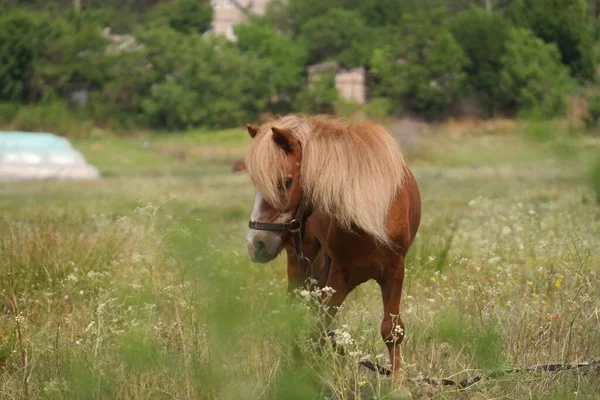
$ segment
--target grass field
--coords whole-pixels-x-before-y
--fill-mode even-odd
[[[596,399],[600,390],[600,370],[591,368],[553,373],[531,373],[499,376],[463,390],[420,385],[414,381],[424,376],[461,379],[500,369],[546,363],[600,359],[600,208],[587,177],[591,160],[600,150],[598,141],[578,137],[566,138],[565,128],[550,123],[514,127],[509,133],[450,132],[438,127],[418,138],[406,153],[423,193],[423,219],[417,239],[409,255],[403,300],[403,316],[407,332],[403,352],[407,381],[401,389],[357,364],[363,357],[385,364],[385,347],[380,338],[381,301],[378,287],[372,281],[353,291],[336,319],[335,328],[346,340],[347,357],[315,348],[310,339],[314,318],[308,310],[312,296],[300,296],[296,302],[287,302],[284,256],[267,265],[250,264],[243,242],[255,192],[247,176],[231,173],[231,162],[242,157],[249,140],[242,130],[75,142],[105,177],[99,182],[47,182],[0,184],[0,399],[173,399],[397,399],[401,398],[480,399]]]

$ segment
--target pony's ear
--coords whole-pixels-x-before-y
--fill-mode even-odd
[[[275,143],[280,147],[288,154],[295,152],[299,148],[299,144],[298,140],[294,137],[289,132],[279,129],[276,127],[272,127],[271,129],[273,133],[272,137]]]
[[[258,132],[259,129],[255,127],[250,124],[248,124],[246,125],[249,135],[250,133],[251,138],[254,138]]]

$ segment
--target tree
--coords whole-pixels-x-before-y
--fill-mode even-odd
[[[245,56],[254,60],[260,60],[271,71],[269,81],[260,83],[269,86],[270,94],[289,99],[291,93],[299,90],[304,83],[303,79],[304,67],[306,59],[306,50],[299,43],[288,36],[278,33],[261,18],[251,18],[246,23],[236,26],[235,31],[237,38],[237,46]]]
[[[332,9],[323,14],[308,21],[301,28],[300,39],[308,51],[308,63],[314,63],[332,59],[347,67],[363,66],[368,62],[370,51],[370,45],[369,40],[371,33],[358,12],[339,9]]]
[[[519,26],[530,29],[547,43],[555,43],[560,51],[562,62],[568,65],[573,75],[583,79],[594,79],[596,61],[594,56],[593,25],[588,22],[587,6],[584,0],[514,0],[507,10],[509,17]]]
[[[464,68],[467,60],[463,51],[451,34],[444,22],[446,14],[439,10],[432,12],[419,11],[415,16],[406,16],[404,20],[403,36],[399,38],[395,47],[389,46],[374,50],[371,61],[371,67],[377,78],[375,92],[376,96],[392,98],[395,102],[397,110],[403,105],[416,112],[431,117],[438,117],[447,114],[451,105],[459,100],[464,91],[465,77]]]
[[[41,22],[40,17],[28,12],[19,10],[14,10],[0,16],[0,101],[23,101],[32,97],[28,89],[33,72],[33,64],[39,53],[38,28]]]
[[[517,106],[520,111],[539,113],[546,118],[560,115],[565,111],[566,105],[565,92],[564,88],[568,79],[568,72],[565,66],[561,63],[560,54],[554,43],[546,43],[534,35],[532,31],[522,28],[514,28],[510,30],[506,46],[506,51],[501,60],[503,65],[500,76],[500,82],[503,93],[507,100]]]
[[[149,13],[148,19],[152,25],[166,25],[175,30],[182,33],[204,33],[211,27],[213,14],[211,4],[205,1],[195,0],[173,0],[166,3],[162,3],[158,5]]]
[[[151,126],[181,129],[194,126],[219,127],[238,125],[253,119],[264,109],[269,96],[268,86],[263,84],[269,80],[270,71],[261,60],[250,58],[240,53],[235,45],[222,38],[204,39],[201,35],[195,34],[184,35],[168,28],[163,28],[139,32],[140,42],[144,44],[147,58],[154,71],[155,77],[151,86],[143,96],[140,106]]]
[[[495,110],[503,106],[500,96],[498,83],[502,66],[501,59],[504,53],[505,45],[511,25],[510,21],[504,18],[500,14],[488,12],[478,8],[473,8],[468,11],[461,12],[452,17],[450,25],[453,36],[464,51],[469,61],[465,66],[469,87],[482,97],[483,106],[488,115],[492,115]]]

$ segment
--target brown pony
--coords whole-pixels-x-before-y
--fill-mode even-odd
[[[288,256],[287,272],[290,291],[300,286],[308,278],[316,279],[320,287],[328,286],[334,289],[333,295],[324,298],[328,311],[327,326],[348,294],[361,283],[374,279],[381,286],[384,311],[381,327],[381,335],[387,346],[394,375],[400,376],[400,344],[404,336],[404,325],[400,317],[400,305],[405,267],[405,257],[416,235],[420,223],[421,209],[419,188],[394,139],[381,127],[371,123],[345,124],[328,117],[287,116],[258,128],[247,126],[253,142],[248,154],[246,166],[257,191],[246,242],[252,261],[263,263],[271,261],[285,248]],[[318,259],[322,268],[313,269]]]

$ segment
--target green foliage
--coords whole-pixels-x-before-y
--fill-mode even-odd
[[[332,59],[347,67],[365,66],[370,54],[370,31],[358,12],[341,9],[332,9],[321,15],[313,18],[302,26],[299,38],[307,49],[309,63],[315,63],[326,60]]]
[[[7,13],[0,14],[0,101],[24,101],[29,97],[27,91],[27,83],[31,76],[34,62],[39,52],[39,27],[41,23],[41,16],[37,16],[32,13],[19,10],[12,10]]]
[[[499,83],[502,66],[501,59],[505,50],[505,43],[508,37],[508,32],[511,27],[511,22],[497,13],[491,13],[478,8],[473,8],[469,10],[459,13],[452,17],[450,24],[452,33],[468,58],[468,62],[465,66],[465,71],[468,77],[469,88],[481,95],[483,101],[482,105],[487,115],[492,116],[496,110],[503,107]]]
[[[361,15],[365,23],[373,27],[379,27],[388,25],[401,26],[402,15],[414,13],[420,10],[437,8],[444,5],[445,0],[317,0],[272,0],[267,13],[271,22],[280,29],[289,30],[297,34],[303,25],[311,20],[322,16],[334,9],[341,9],[356,12]]]
[[[91,122],[85,120],[80,117],[69,109],[63,102],[57,101],[53,101],[48,103],[42,103],[20,107],[17,112],[10,125],[13,129],[27,131],[49,131],[53,133],[74,137],[88,137],[92,127]]]
[[[350,118],[354,116],[358,112],[362,109],[362,105],[355,102],[342,100],[338,100],[335,104],[335,114],[343,118]]]
[[[500,82],[505,95],[508,102],[516,105],[521,112],[532,113],[537,113],[545,117],[553,117],[563,114],[566,110],[565,86],[568,79],[568,70],[560,63],[560,55],[555,45],[545,43],[530,31],[522,28],[514,28],[509,33],[509,37],[506,43],[506,52],[501,59],[503,65],[500,77]]]
[[[28,102],[37,100],[57,94],[68,96],[73,84],[82,84],[87,87],[101,84],[103,80],[102,66],[105,41],[96,27],[79,23],[73,24],[62,18],[53,18],[48,14],[15,10],[0,18],[0,100]]]
[[[157,78],[157,72],[148,61],[147,49],[138,51],[126,52],[106,56],[106,82],[100,90],[92,94],[90,102],[91,112],[96,120],[110,123],[117,126],[128,127],[148,124],[141,109],[141,103],[143,98],[149,91],[152,84]]]
[[[391,100],[387,98],[383,97],[379,97],[371,100],[364,110],[367,116],[373,118],[381,118],[391,114],[394,107]]]
[[[67,97],[73,88],[96,88],[101,86],[104,81],[104,64],[106,60],[104,56],[106,41],[100,34],[98,30],[92,26],[83,26],[79,29],[63,20],[59,20],[54,23],[53,35],[43,47],[39,59],[35,64],[34,82],[42,97],[57,93]]]
[[[466,77],[463,70],[467,60],[464,53],[444,23],[445,15],[442,11],[437,10],[430,13],[420,12],[416,15],[405,17],[402,40],[399,38],[397,47],[388,46],[374,50],[371,61],[372,70],[377,74],[378,82],[375,91],[378,96],[387,97],[398,103],[405,103],[410,110],[432,117],[439,117],[448,112],[448,107],[461,98]]]
[[[75,111],[74,122],[84,115],[99,125],[122,128],[149,127],[163,129],[183,129],[193,127],[232,127],[256,118],[262,113],[283,114],[292,110],[347,113],[346,103],[333,106],[338,96],[330,76],[308,87],[305,69],[311,64],[334,60],[343,68],[366,67],[368,91],[376,99],[364,109],[367,115],[377,117],[407,112],[434,119],[457,113],[463,99],[478,99],[487,117],[506,111],[549,116],[559,115],[565,108],[565,63],[576,77],[593,80],[595,73],[594,29],[583,0],[493,0],[493,11],[483,9],[484,3],[467,0],[273,0],[264,17],[247,16],[246,21],[235,27],[237,42],[227,42],[209,35],[213,14],[211,3],[206,0],[84,1],[80,12],[76,12],[71,1],[0,0],[4,11],[0,17],[0,103],[35,104],[69,103],[75,91],[86,90],[89,95],[89,105]],[[136,43],[126,48],[105,39],[102,30],[109,26],[112,33],[132,33]],[[32,117],[19,116],[18,124],[26,127],[44,124],[35,111]],[[0,123],[10,124],[16,111],[6,104],[0,112]],[[61,131],[87,131],[87,123],[80,129],[62,127]],[[62,125],[51,119],[48,127]],[[515,34],[514,26],[526,29]],[[560,53],[547,47],[555,44]]]
[[[338,92],[335,87],[335,78],[333,73],[325,73],[314,76],[312,84],[309,85],[296,96],[296,103],[299,111],[310,113],[332,113],[334,109],[334,104],[338,97]]]
[[[194,126],[217,127],[237,125],[256,118],[259,112],[263,109],[269,93],[269,87],[260,83],[268,81],[269,69],[260,60],[247,58],[232,44],[222,39],[208,40],[197,34],[183,35],[167,28],[139,32],[139,39],[146,47],[148,61],[154,70],[155,76],[152,84],[141,100],[140,106],[151,126],[178,129]]]
[[[588,21],[586,0],[514,0],[507,11],[508,15],[519,26],[531,29],[536,35],[548,43],[555,43],[560,52],[562,62],[570,67],[571,71],[575,76],[586,79],[595,79],[595,66],[596,62],[594,54],[593,25]]]
[[[587,114],[584,118],[584,122],[587,129],[596,129],[600,120],[600,94],[595,94],[589,98],[587,106]]]
[[[290,94],[300,89],[304,83],[303,78],[306,50],[298,42],[287,36],[280,34],[271,27],[262,19],[253,18],[246,23],[236,27],[235,32],[238,39],[237,45],[245,57],[260,61],[269,70],[270,80],[260,83],[268,87],[268,92],[272,95],[278,95],[285,98],[280,100],[290,100]]]
[[[211,27],[213,12],[210,2],[197,0],[171,0],[171,1],[159,4],[150,12],[148,17],[150,24],[161,26],[167,26],[181,33],[204,33]]]
[[[0,125],[8,125],[13,119],[17,112],[19,108],[19,104],[12,102],[0,102]]]

